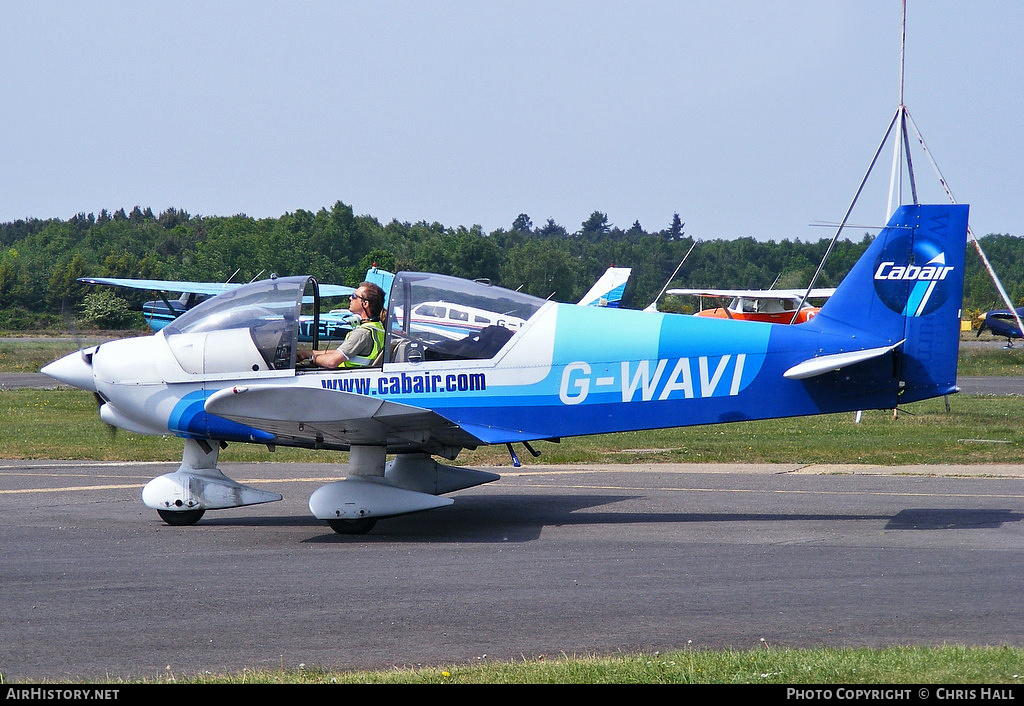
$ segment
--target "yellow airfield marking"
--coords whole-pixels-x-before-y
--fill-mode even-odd
[[[0,495],[9,495],[41,493],[66,492],[124,489],[141,488],[145,484],[130,484],[128,485],[110,485],[88,486],[81,486],[54,488],[36,488],[12,490],[0,490]]]
[[[544,484],[546,488],[605,490],[634,491],[656,490],[668,492],[686,492],[754,494],[834,495],[887,496],[910,497],[936,497],[999,498],[1024,499],[1024,494],[1004,493],[955,493],[868,491],[781,489],[767,490],[761,489],[651,486],[623,485],[576,484]],[[529,472],[502,473],[502,478],[513,478],[528,479],[532,477],[551,476],[586,473],[599,473],[622,472],[622,468],[608,469],[548,469]],[[646,469],[662,473],[685,474],[694,472],[686,470]]]
[[[54,493],[112,490],[137,489],[145,486],[146,482],[137,483],[69,486],[44,488],[7,489],[0,489],[0,496],[7,495]],[[235,482],[246,484],[260,483],[265,484],[295,482],[315,482],[326,483],[336,481],[341,477],[307,477],[305,478],[266,479],[257,478],[239,479]],[[0,476],[34,476],[47,475],[51,477],[67,478],[69,474],[7,473],[2,473]],[[82,477],[87,474],[74,474],[75,477]]]
[[[134,489],[142,489],[146,483],[141,483],[74,486],[43,488],[10,489],[4,490],[0,489],[0,496],[7,495],[56,493],[90,491]],[[243,479],[235,482],[246,484],[259,483],[296,482],[329,482],[340,479],[336,478],[305,478],[303,479]]]
[[[642,492],[647,491],[750,494],[835,495],[856,495],[912,497],[939,497],[1002,498],[1019,499],[1024,498],[1024,494],[1008,493],[941,493],[912,491],[902,492],[835,490],[776,489],[772,490],[733,488],[685,487],[564,483],[542,485],[547,488]],[[532,470],[502,472],[505,467],[487,467],[505,479],[538,479],[569,475],[592,474],[604,474],[616,472],[653,472],[675,474],[694,473],[688,470],[663,469],[640,466],[630,470],[617,465],[615,468],[536,468]],[[0,490],[0,496],[8,495],[136,489],[144,487],[145,482],[131,483]],[[238,483],[249,484],[302,483],[328,483],[340,480],[345,476],[342,472],[337,476],[320,477],[256,478],[235,479]],[[66,478],[70,476],[88,478],[89,474],[2,472],[0,476],[42,476]],[[91,468],[114,468],[120,466],[138,465],[130,462],[88,463]]]
[[[671,492],[754,494],[833,495],[914,497],[935,497],[950,498],[954,497],[975,498],[999,498],[1024,499],[1024,494],[988,493],[946,493],[857,491],[801,490],[732,489],[719,488],[646,486],[627,486],[558,484],[541,486],[547,488],[605,490],[633,491],[637,492],[653,490]]]

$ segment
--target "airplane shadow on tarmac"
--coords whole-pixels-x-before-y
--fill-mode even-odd
[[[634,496],[552,495],[500,495],[459,498],[454,505],[431,511],[383,519],[367,534],[345,535],[335,533],[322,521],[310,516],[280,515],[253,517],[222,517],[207,515],[193,530],[203,526],[240,527],[308,527],[322,532],[301,541],[309,543],[352,542],[453,542],[500,543],[533,541],[539,537],[543,528],[549,526],[617,525],[663,523],[773,522],[812,521],[832,522],[873,520],[886,522],[887,530],[935,530],[996,528],[1003,524],[1024,521],[1024,514],[1007,509],[947,508],[902,510],[895,515],[779,513],[610,512],[586,511],[601,506],[634,499]]]

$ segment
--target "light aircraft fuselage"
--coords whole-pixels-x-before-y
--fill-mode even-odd
[[[207,510],[279,499],[225,478],[215,466],[219,445],[236,442],[349,450],[348,478],[324,486],[310,497],[310,510],[339,531],[362,531],[376,519],[450,504],[444,493],[497,479],[495,474],[442,465],[430,457],[455,458],[461,450],[489,444],[524,444],[590,434],[894,407],[905,403],[956,392],[956,367],[967,216],[965,205],[901,207],[813,320],[797,325],[780,325],[551,302],[482,283],[423,273],[398,272],[390,290],[385,359],[380,367],[329,371],[296,367],[299,311],[311,278],[287,277],[257,282],[210,299],[186,313],[154,335],[106,343],[66,357],[43,369],[48,375],[99,394],[101,417],[112,425],[142,433],[178,435],[187,444],[180,469],[150,482],[142,498],[168,521],[187,525]],[[421,304],[442,301],[495,315],[492,324],[455,339],[414,316]],[[921,263],[941,261],[943,277],[925,276]]]

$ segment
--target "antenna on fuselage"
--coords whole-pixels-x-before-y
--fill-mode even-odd
[[[667,289],[690,254],[698,241],[694,240],[687,252],[678,264],[672,274],[668,279],[652,303],[645,308],[645,311],[657,311],[657,303]]]

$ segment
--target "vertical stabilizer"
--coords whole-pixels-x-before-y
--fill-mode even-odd
[[[947,203],[943,205],[906,205],[900,207],[814,319],[805,326],[825,334],[863,331],[859,337],[867,347],[889,345],[903,341],[896,354],[897,375],[901,380],[900,402],[904,403],[955,392],[967,232],[968,206]]]
[[[577,303],[582,306],[592,306],[618,308],[624,293],[625,288],[631,273],[631,268],[618,268],[613,266],[608,268],[605,272],[584,296]]]

